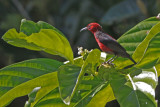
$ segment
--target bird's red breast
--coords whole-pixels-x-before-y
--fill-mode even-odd
[[[97,39],[95,35],[95,38],[101,50],[107,53],[113,54],[112,49],[109,48],[102,43],[100,42],[98,38]]]

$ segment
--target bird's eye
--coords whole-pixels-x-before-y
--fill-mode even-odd
[[[88,29],[91,30],[92,28],[92,26],[88,26]]]
[[[87,26],[90,28],[91,26],[92,25]]]
[[[88,27],[89,31],[91,29],[91,25],[89,25]]]

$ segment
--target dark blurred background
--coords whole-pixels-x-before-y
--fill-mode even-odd
[[[88,24],[92,22],[96,22],[100,23],[103,27],[104,31],[111,35],[116,39],[120,37],[121,35],[134,26],[139,22],[149,17],[156,16],[160,11],[160,0],[0,0],[0,32],[1,38],[7,30],[11,28],[16,28],[18,32],[19,30],[20,23],[23,18],[31,20],[36,22],[41,20],[47,22],[52,25],[61,30],[68,39],[71,45],[74,52],[74,57],[78,56],[77,53],[77,46],[81,46],[88,49],[98,48],[97,44],[90,32],[79,32],[80,29],[84,27]],[[47,54],[43,52],[38,52],[12,46],[6,43],[0,38],[0,66],[1,68],[10,64],[21,61],[29,59],[42,57],[49,58],[58,59],[56,60],[64,61],[64,59],[59,57]],[[27,96],[16,99],[7,107],[23,107]],[[110,107],[118,106],[115,100],[113,103],[106,105]]]

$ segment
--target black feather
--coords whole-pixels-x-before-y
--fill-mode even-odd
[[[116,56],[120,56],[123,57],[128,58],[133,62],[134,62],[135,65],[136,63],[130,56],[126,51],[125,48],[124,48],[113,38],[107,34],[101,31],[97,31],[95,34],[96,38],[103,44],[110,49],[111,49]]]

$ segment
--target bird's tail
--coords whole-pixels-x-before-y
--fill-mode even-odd
[[[133,65],[137,64],[130,56],[129,59],[135,64]]]
[[[134,64],[129,65],[123,68],[123,69],[127,69],[130,68],[136,64],[138,64],[130,57],[128,57]]]

